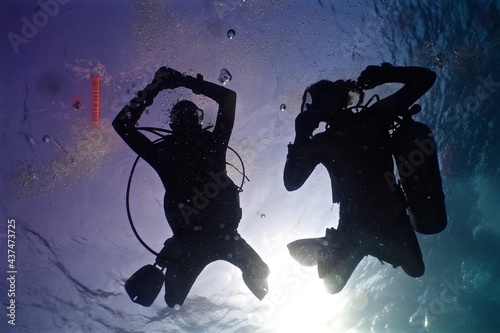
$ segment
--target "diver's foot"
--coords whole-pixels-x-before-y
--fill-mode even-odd
[[[183,301],[179,301],[174,299],[166,294],[165,293],[164,299],[168,307],[173,308],[176,310],[179,310],[183,303]]]
[[[166,268],[170,264],[175,263],[179,259],[181,251],[181,242],[174,236],[164,241],[164,246],[156,258],[155,263],[162,268]]]
[[[125,288],[132,301],[146,307],[151,306],[157,297],[162,287],[164,278],[163,271],[152,265],[146,265],[133,274],[125,283]]]
[[[421,258],[417,258],[411,265],[407,264],[405,265],[401,265],[401,267],[405,273],[411,277],[417,278],[422,276],[424,274],[425,270],[425,266]]]
[[[252,271],[251,273],[243,273],[243,279],[245,283],[252,293],[260,300],[264,298],[268,292],[268,285],[267,278],[270,272],[268,266],[264,264],[264,266],[256,272]]]
[[[335,294],[341,291],[344,287],[355,269],[361,260],[363,256],[359,255],[354,255],[346,257],[344,253],[331,253],[328,260],[318,262],[318,274],[321,279],[323,279],[324,285],[328,293]]]
[[[322,252],[322,257],[318,259],[318,274],[320,278],[324,280],[325,287],[329,293],[334,294],[340,292],[344,287],[359,263],[365,255],[359,248],[358,243],[353,240],[342,242],[341,246],[330,246],[326,247],[326,251]],[[329,239],[328,230],[325,238]]]
[[[322,278],[324,283],[325,289],[326,289],[328,293],[333,294],[339,293],[343,288],[347,282],[341,275],[337,274],[333,271],[328,273]]]
[[[291,256],[303,266],[314,266],[319,264],[317,262],[324,261],[326,256],[330,254],[332,250],[340,248],[342,244],[341,243],[345,237],[339,234],[337,230],[333,228],[326,229],[325,237],[302,239],[297,240],[288,244],[287,246]]]
[[[304,266],[313,266],[317,265],[319,260],[323,257],[325,253],[328,249],[328,242],[325,237],[320,237],[318,238],[300,239],[290,243],[287,245],[290,255],[299,263]]]

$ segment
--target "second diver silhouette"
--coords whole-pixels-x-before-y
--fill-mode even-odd
[[[287,190],[294,191],[301,187],[318,164],[323,164],[328,171],[331,181],[333,203],[340,203],[340,216],[337,229],[327,228],[325,237],[298,240],[287,245],[293,258],[303,265],[310,266],[317,265],[319,277],[323,279],[327,292],[334,293],[341,291],[364,256],[370,255],[401,268],[411,277],[420,277],[424,272],[424,264],[420,248],[414,230],[431,235],[445,229],[447,221],[435,145],[431,132],[426,126],[411,119],[412,112],[421,110],[415,105],[409,110],[413,103],[432,87],[435,81],[435,72],[419,67],[398,67],[385,63],[380,66],[368,66],[361,74],[356,82],[339,80],[334,82],[322,80],[305,89],[301,113],[296,117],[295,128],[296,134],[294,142],[289,147],[284,173],[284,183]],[[404,86],[393,94],[377,101],[372,106],[361,106],[365,91],[380,85],[393,82],[400,83]],[[348,108],[352,91],[359,94],[358,106]],[[325,131],[312,135],[321,122],[327,123]],[[395,174],[393,155],[397,162],[399,182]],[[392,133],[396,121],[400,126]]]
[[[158,173],[165,188],[164,205],[165,215],[174,235],[166,241],[156,260],[156,264],[165,270],[165,301],[170,308],[181,306],[198,276],[209,263],[218,260],[225,260],[241,269],[244,281],[255,296],[262,300],[267,293],[269,268],[255,251],[239,234],[237,230],[242,214],[239,202],[239,190],[226,173],[226,152],[234,123],[236,100],[236,93],[226,88],[204,80],[199,74],[197,78],[184,75],[168,67],[162,67],[156,72],[154,80],[122,109],[113,122],[113,126],[124,141]],[[159,142],[152,142],[136,128],[136,123],[161,90],[188,87],[193,93],[204,95],[218,103],[219,108],[215,125],[212,131],[202,128],[203,111],[192,102],[187,100],[180,101],[173,106],[170,116],[170,126],[172,133]],[[127,290],[134,301],[145,306],[150,306],[158,294],[144,289],[157,282],[153,265],[144,267],[131,277],[126,285]]]

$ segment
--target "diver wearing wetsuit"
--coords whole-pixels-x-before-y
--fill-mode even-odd
[[[288,245],[291,255],[304,265],[318,265],[319,276],[324,279],[325,286],[330,293],[337,293],[344,287],[355,268],[365,255],[371,255],[402,269],[411,277],[419,277],[425,272],[420,248],[406,211],[405,197],[400,187],[389,186],[387,174],[395,179],[389,130],[398,116],[406,110],[434,84],[436,74],[429,70],[417,67],[396,67],[385,63],[380,66],[368,66],[361,74],[356,83],[352,81],[320,81],[307,88],[304,94],[303,109],[296,119],[295,125],[296,135],[294,143],[290,145],[284,172],[284,183],[287,190],[294,191],[301,187],[318,164],[323,164],[330,173],[333,203],[340,203],[340,216],[338,228],[327,229],[326,236],[322,238],[296,241]],[[362,95],[362,89],[371,89],[379,85],[391,82],[402,83],[403,87],[393,94],[380,100],[361,112],[354,113],[348,109],[350,91],[357,91]],[[322,121],[328,125],[323,133],[312,135]],[[313,252],[308,258],[304,257],[306,251]]]
[[[165,245],[156,260],[156,264],[167,268],[165,279],[165,302],[171,307],[182,305],[196,279],[206,265],[217,260],[226,260],[242,270],[245,283],[258,298],[262,299],[267,294],[267,279],[269,269],[259,256],[236,231],[242,215],[239,203],[239,189],[226,174],[226,153],[234,122],[236,99],[236,93],[224,87],[205,81],[200,77],[184,76],[171,68],[161,67],[155,75],[155,79],[126,106],[121,111],[113,122],[113,127],[127,144],[142,158],[156,170],[165,188],[164,206],[165,214],[174,236],[166,241]],[[190,101],[184,100],[177,103],[171,110],[170,125],[172,133],[159,142],[154,143],[136,129],[136,124],[142,114],[161,90],[182,87],[190,89],[196,94],[203,94],[218,103],[219,107],[216,124],[212,132],[202,129],[203,111]]]

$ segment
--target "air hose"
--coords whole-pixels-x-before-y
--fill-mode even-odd
[[[129,177],[127,185],[126,194],[126,207],[129,223],[134,234],[139,242],[151,253],[156,256],[159,256],[159,254],[146,244],[139,234],[135,227],[131,214],[130,207],[130,192],[132,180],[136,167],[140,159],[142,159],[138,155],[132,166]],[[136,130],[141,130],[149,132],[161,137],[154,141],[153,140],[153,145],[164,140],[166,136],[165,133],[172,133],[172,131],[160,128],[150,127],[140,127]],[[242,192],[245,179],[248,180],[245,174],[245,169],[243,161],[240,155],[232,148],[228,146],[228,148],[235,153],[238,158],[240,162],[242,167],[242,171],[240,171],[233,165],[227,162],[225,163],[231,166],[236,170],[242,175],[242,181],[239,187],[239,192]]]

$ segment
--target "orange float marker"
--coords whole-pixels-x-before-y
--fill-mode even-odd
[[[99,126],[100,114],[100,76],[98,75],[92,75],[91,77],[92,95],[92,121],[95,126]]]

